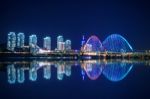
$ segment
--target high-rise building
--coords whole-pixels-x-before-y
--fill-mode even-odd
[[[45,37],[44,40],[43,45],[44,49],[49,50],[51,50],[51,38],[49,37]]]
[[[29,37],[29,41],[30,53],[35,54],[33,55],[37,54],[38,50],[39,52],[39,47],[37,45],[37,36],[36,35],[32,35],[30,36]]]
[[[29,37],[29,44],[30,48],[32,45],[36,46],[37,44],[37,36],[36,35],[32,35],[30,36]]]
[[[7,49],[11,51],[15,51],[14,50],[16,46],[16,36],[15,32],[11,32],[8,34],[7,41]]]
[[[63,46],[64,44],[63,39],[64,41],[63,36],[58,36],[57,39],[57,49],[60,50],[64,50]]]
[[[25,39],[24,41],[25,37],[24,33],[18,33],[17,36],[17,46],[18,48],[22,48],[24,45]]]
[[[71,50],[71,40],[66,40],[65,43],[65,50]]]
[[[58,50],[62,51],[65,50],[65,42],[58,42]]]

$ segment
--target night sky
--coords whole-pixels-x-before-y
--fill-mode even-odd
[[[142,0],[141,1],[135,0],[120,0],[116,1],[110,0],[111,1],[106,0],[100,1],[76,1],[78,0],[73,1],[69,1],[59,0],[61,1],[53,0],[55,1],[47,0],[48,1],[40,0],[1,0],[0,3],[0,43],[6,42],[7,34],[8,32],[13,31],[17,33],[20,32],[24,32],[26,36],[26,41],[29,35],[34,34],[38,35],[38,42],[39,46],[42,46],[42,38],[46,36],[52,36],[52,42],[53,50],[56,46],[56,37],[59,35],[63,35],[65,39],[72,39],[73,49],[79,49],[82,36],[84,34],[87,39],[91,35],[97,35],[102,42],[109,35],[114,33],[118,33],[125,37],[133,47],[135,49],[150,49],[150,44],[149,46],[150,38],[149,40],[150,34],[150,2]]]

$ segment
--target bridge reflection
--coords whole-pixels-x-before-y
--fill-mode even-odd
[[[18,61],[12,62],[7,62],[7,71],[8,81],[10,84],[19,83],[23,83],[25,82],[25,78],[28,72],[30,82],[31,81],[36,81],[38,78],[38,72],[42,70],[43,76],[43,78],[48,80],[51,79],[51,75],[52,68],[55,68],[54,72],[55,71],[56,71],[58,81],[59,80],[63,80],[64,76],[69,77],[71,76],[72,71],[72,67],[81,67],[81,74],[83,79],[85,79],[85,77],[87,77],[91,80],[95,80],[99,78],[100,75],[105,76],[108,80],[117,82],[118,81],[123,80],[129,73],[132,69],[134,64],[139,64],[139,63],[138,61],[130,60],[95,60],[77,61],[47,61],[49,60],[43,61],[38,61],[35,60],[31,61],[26,61],[16,62]],[[145,61],[141,61],[140,63],[146,63],[145,62]]]
[[[106,65],[103,71],[104,76],[110,80],[111,81],[119,81],[125,78],[131,70],[133,66],[134,65],[130,63],[120,62],[115,62],[117,63],[106,64]]]

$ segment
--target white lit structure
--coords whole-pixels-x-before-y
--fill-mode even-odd
[[[43,45],[44,49],[49,50],[51,50],[51,38],[49,37],[45,37],[44,40]]]
[[[7,49],[11,51],[15,51],[14,50],[16,46],[16,36],[15,32],[11,32],[8,34],[7,41]]]
[[[71,40],[66,40],[65,43],[65,50],[71,50]]]
[[[29,37],[29,43],[30,51],[32,54],[36,54],[39,50],[39,47],[37,45],[37,36],[36,35],[32,35],[30,36]]]
[[[37,44],[37,36],[36,35],[32,35],[30,36],[29,37],[29,44],[30,48],[32,45],[36,46]]]
[[[61,51],[65,50],[65,42],[58,42],[58,50],[62,50]]]
[[[82,36],[81,45],[81,51],[84,51],[85,39],[84,35]]]
[[[64,50],[64,44],[63,40],[64,42],[63,36],[58,36],[57,39],[57,49],[60,50]]]
[[[18,48],[22,48],[24,45],[25,39],[24,41],[25,37],[24,33],[18,33],[17,36],[17,46]]]

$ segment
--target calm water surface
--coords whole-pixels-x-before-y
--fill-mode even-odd
[[[0,96],[4,99],[8,98],[11,99],[25,99],[29,98],[42,99],[66,99],[64,98],[70,99],[74,98],[75,99],[81,99],[79,98],[86,99],[123,99],[132,98],[150,99],[150,61],[128,60],[88,60],[84,61],[80,60],[74,61],[68,61],[58,60],[60,61],[41,59],[35,59],[21,60],[17,61],[13,59],[1,60],[0,65]]]

